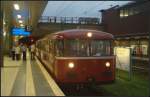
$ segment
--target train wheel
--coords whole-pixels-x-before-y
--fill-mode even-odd
[[[77,85],[76,86],[76,90],[79,91],[84,88],[84,85],[83,84],[79,84]]]
[[[94,78],[89,78],[88,81],[88,85],[86,86],[90,87],[90,88],[95,86],[96,85],[95,80]]]

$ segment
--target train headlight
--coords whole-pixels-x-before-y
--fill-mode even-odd
[[[88,32],[87,35],[87,37],[92,37],[92,33],[90,32]]]
[[[110,67],[110,63],[108,62],[106,62],[105,66],[108,67]]]
[[[69,62],[68,65],[69,68],[74,68],[74,63],[73,62]]]

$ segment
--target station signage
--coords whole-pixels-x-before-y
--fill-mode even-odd
[[[13,28],[12,31],[12,35],[17,36],[28,36],[32,33],[24,30],[26,29],[22,28]]]
[[[114,55],[116,55],[116,68],[127,71],[130,71],[131,65],[131,49],[130,48],[122,47],[115,47],[114,50]]]
[[[25,26],[25,31],[30,32],[32,31],[32,26],[28,25]]]

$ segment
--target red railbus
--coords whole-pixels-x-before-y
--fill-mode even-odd
[[[37,41],[36,44],[36,54],[39,59],[43,62],[45,66],[50,72],[54,78],[56,82],[65,84],[70,83],[77,83],[86,84],[90,82],[101,83],[105,83],[114,82],[115,78],[115,57],[113,54],[113,50],[112,43],[113,39],[114,39],[112,34],[100,31],[95,30],[83,29],[70,29],[72,30],[67,30],[61,31],[48,35],[42,39]]]

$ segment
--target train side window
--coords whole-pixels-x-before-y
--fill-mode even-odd
[[[49,53],[51,52],[51,48],[52,44],[51,46],[51,40],[49,40]]]
[[[47,39],[46,42],[46,52],[49,52],[49,43]]]
[[[51,51],[54,55],[54,40],[52,40]]]
[[[55,51],[56,49],[56,56],[63,56],[64,49],[64,45],[63,40],[56,40]]]
[[[104,40],[93,40],[91,44],[92,45],[91,48],[92,56],[105,56],[110,55],[110,41]]]

